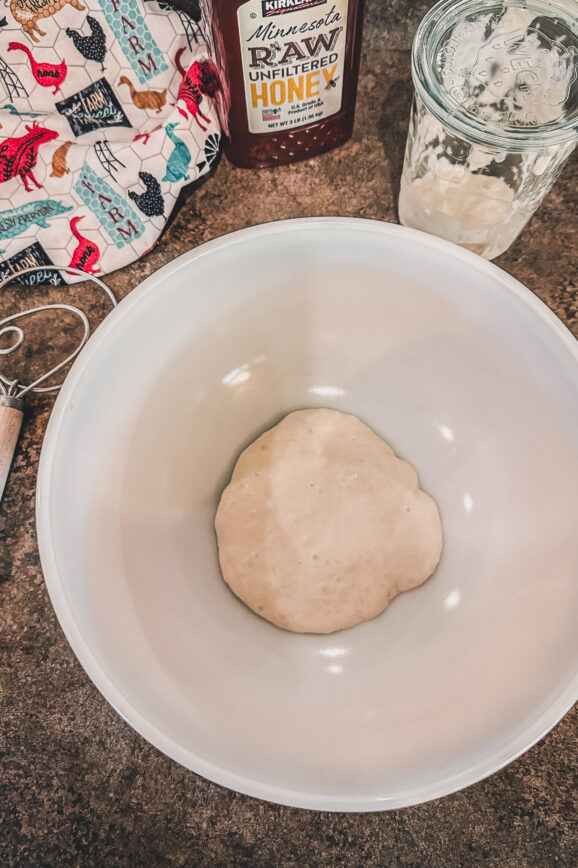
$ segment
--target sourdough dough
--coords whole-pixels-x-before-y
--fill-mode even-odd
[[[329,409],[294,411],[252,443],[240,456],[230,482],[222,494],[215,521],[222,573],[227,584],[252,610],[278,626],[295,632],[328,633],[355,625],[379,615],[397,593],[418,586],[433,573],[442,552],[442,529],[436,502],[419,488],[417,473],[411,465],[396,457],[392,449],[357,417]]]

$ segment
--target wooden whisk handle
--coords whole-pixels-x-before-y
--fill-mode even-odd
[[[16,397],[0,394],[0,501],[1,501],[15,450],[23,418],[24,401]]]

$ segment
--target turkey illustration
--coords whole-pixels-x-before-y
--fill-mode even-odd
[[[104,69],[104,60],[107,50],[104,30],[96,18],[88,14],[85,22],[89,25],[91,34],[86,36],[70,28],[66,28],[66,35],[72,39],[74,45],[79,52],[85,59],[94,61],[100,64],[103,71]]]
[[[145,171],[139,171],[139,178],[146,188],[145,192],[141,193],[137,193],[132,190],[128,191],[128,195],[145,215],[150,217],[159,216],[164,216],[164,201],[158,180],[152,175]]]

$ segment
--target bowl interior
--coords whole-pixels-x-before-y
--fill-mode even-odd
[[[532,743],[562,715],[575,696],[578,535],[578,416],[577,357],[573,339],[531,294],[497,268],[439,240],[376,222],[334,219],[294,221],[247,230],[202,247],[150,278],[101,326],[69,376],[51,420],[41,463],[38,520],[43,567],[56,612],[79,658],[102,692],[133,725],[161,749],[200,774],[245,792],[304,807],[355,810],[394,807],[443,794],[491,772]],[[288,634],[260,619],[233,596],[220,577],[213,523],[218,497],[241,450],[262,431],[295,408],[323,406],[354,412],[417,468],[423,488],[438,499],[446,542],[438,571],[423,587],[398,597],[380,618],[330,636]]]

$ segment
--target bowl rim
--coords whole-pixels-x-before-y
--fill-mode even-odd
[[[100,348],[119,325],[148,294],[155,291],[159,282],[197,260],[249,239],[306,230],[312,232],[321,229],[367,231],[388,236],[404,236],[415,244],[437,249],[450,258],[465,261],[472,269],[484,272],[503,285],[504,289],[526,304],[554,333],[578,363],[578,341],[550,308],[518,280],[496,265],[449,241],[406,227],[373,219],[349,217],[305,217],[260,224],[232,232],[209,241],[177,257],[146,278],[127,294],[96,329],[75,361],[56,400],[49,419],[40,455],[36,496],[36,528],[41,565],[48,594],[59,623],[77,659],[98,690],[121,717],[137,732],[160,751],[193,772],[229,789],[260,799],[292,807],[333,812],[369,812],[403,808],[446,796],[480,781],[498,771],[531,748],[554,727],[578,700],[578,672],[545,709],[503,747],[468,768],[428,785],[417,786],[395,794],[347,796],[308,792],[262,782],[233,772],[207,760],[168,737],[124,696],[121,688],[107,673],[76,622],[61,582],[51,532],[50,502],[54,460],[71,397]]]

